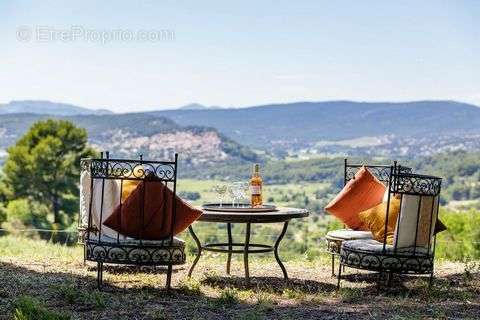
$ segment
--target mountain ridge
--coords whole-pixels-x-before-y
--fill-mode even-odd
[[[233,139],[255,147],[259,147],[274,142],[300,145],[314,143],[324,140],[341,140],[369,136],[397,135],[403,137],[458,133],[465,132],[480,132],[480,108],[470,104],[453,101],[434,101],[426,100],[417,102],[396,103],[335,101],[329,102],[303,102],[284,104],[274,104],[247,108],[212,110],[167,110],[150,112],[155,115],[168,117],[182,125],[188,125],[194,123],[199,125],[212,126]]]
[[[222,107],[216,106],[207,106],[197,103],[192,103],[176,108],[172,109],[175,110],[209,110],[222,109]]]
[[[113,130],[131,132],[137,130],[143,137],[154,135],[158,125],[168,128],[173,127],[167,119],[179,126],[174,131],[181,131],[191,127],[196,128],[214,128],[222,137],[233,142],[238,141],[245,147],[268,152],[280,156],[305,154],[364,154],[370,156],[381,155],[391,157],[397,155],[414,156],[418,153],[428,155],[441,150],[480,150],[480,108],[471,104],[449,100],[430,100],[403,102],[357,102],[346,100],[323,102],[303,102],[276,104],[238,108],[207,109],[203,108],[161,110],[144,112],[109,114],[87,114],[74,116],[74,122],[89,129],[101,132],[116,125]],[[13,144],[15,135],[10,135],[12,123],[26,130],[25,124],[31,116],[26,113],[10,114],[8,121],[0,121],[0,138]],[[156,125],[153,119],[161,118]],[[176,136],[180,140],[188,137]]]
[[[4,151],[22,136],[34,122],[50,118],[68,120],[78,126],[86,129],[88,133],[89,144],[100,150],[110,150],[115,157],[134,158],[141,154],[150,159],[172,159],[175,152],[179,153],[182,165],[188,167],[196,167],[206,164],[210,165],[224,161],[229,161],[235,163],[241,163],[259,160],[259,156],[247,147],[243,146],[223,135],[213,128],[198,126],[181,126],[169,119],[162,117],[153,117],[145,113],[127,114],[85,115],[67,116],[56,116],[21,113],[23,114],[6,114],[0,117],[0,151]]]
[[[77,106],[72,104],[48,101],[49,100],[13,100],[5,104],[0,104],[0,114],[32,113],[33,114],[48,114],[52,115],[65,116],[87,114],[112,114],[112,111],[105,109],[93,109]]]

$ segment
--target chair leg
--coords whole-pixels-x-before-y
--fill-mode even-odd
[[[337,279],[337,290],[341,289],[340,288],[341,273],[342,271],[342,264],[340,261],[339,266],[339,267]]]
[[[389,272],[388,276],[387,285],[389,287],[391,287],[393,278],[393,272]]]
[[[103,262],[97,262],[97,286],[98,290],[101,290],[103,286]]]
[[[432,271],[429,277],[429,284],[428,289],[430,290],[433,284],[434,272],[432,268]]]
[[[383,273],[381,272],[378,273],[377,284],[377,291],[380,291],[381,287],[381,283],[383,275]]]
[[[334,269],[335,267],[335,255],[333,254],[331,254],[331,265],[332,277],[336,276],[335,275]]]
[[[172,265],[168,265],[167,274],[166,286],[167,290],[170,290],[171,288],[171,279],[173,270],[173,266]]]

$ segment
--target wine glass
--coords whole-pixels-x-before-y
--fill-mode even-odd
[[[235,202],[237,202],[237,206],[240,206],[240,200],[248,198],[247,197],[247,193],[249,189],[249,187],[248,183],[242,182],[233,182],[231,186],[230,191],[233,201],[232,205],[235,206]]]
[[[238,184],[239,192],[238,190],[238,195],[240,200],[243,200],[242,203],[245,208],[245,204],[248,203],[249,194],[250,188],[250,184],[246,182],[239,182]]]
[[[228,187],[226,184],[218,183],[219,184],[215,184],[212,188],[212,191],[218,194],[219,200],[219,207],[222,207],[224,198],[227,192]]]
[[[236,186],[235,183],[233,183],[228,186],[228,191],[229,195],[232,200],[232,207],[235,207],[235,204],[237,196]]]

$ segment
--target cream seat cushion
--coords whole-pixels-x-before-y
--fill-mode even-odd
[[[372,233],[369,231],[361,231],[346,229],[339,229],[341,230],[336,230],[330,231],[327,233],[326,238],[332,240],[347,240],[366,239],[372,239]]]
[[[170,246],[170,238],[165,240],[142,240],[141,242],[142,246],[158,246],[163,247]],[[130,246],[131,245],[140,245],[140,240],[135,239],[127,237],[123,239],[121,235],[118,243],[122,245]],[[111,244],[117,244],[117,236],[113,237],[106,235],[102,235],[100,238],[100,242]],[[171,246],[180,247],[185,246],[185,241],[177,237],[173,237],[173,240]],[[89,240],[92,241],[99,241],[99,236],[92,233]]]

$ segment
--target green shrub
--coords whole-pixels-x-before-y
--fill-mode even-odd
[[[68,320],[72,318],[68,315],[48,310],[38,301],[28,296],[22,296],[16,300],[13,318],[15,320]]]
[[[92,307],[96,309],[104,309],[106,306],[105,297],[104,293],[96,291],[83,291],[73,284],[63,284],[55,288],[56,293],[69,304],[74,305],[82,304],[81,305]]]
[[[0,203],[0,227],[5,220],[6,222],[7,213],[6,208],[3,203]]]
[[[447,230],[437,235],[436,257],[451,260],[461,260],[461,261],[480,258],[480,214],[477,210],[461,211],[450,211],[442,209],[439,216],[442,222],[447,226]]]
[[[9,201],[5,211],[6,213],[7,220],[11,225],[16,226],[22,226],[40,228],[48,228],[50,225],[47,219],[47,215],[49,214],[49,210],[46,206],[34,201],[25,198],[22,198]]]
[[[262,310],[259,310],[258,308],[254,308],[250,310],[248,310],[246,311],[238,314],[234,319],[245,320],[259,320],[266,319],[266,317]]]
[[[288,288],[287,288],[283,290],[282,295],[283,296],[286,298],[291,299],[302,299],[306,296],[305,295],[303,292],[296,290]]]
[[[359,288],[352,288],[344,287],[339,290],[338,293],[340,295],[342,302],[347,303],[353,303],[358,301],[364,298],[364,294],[362,290]]]
[[[201,196],[199,192],[181,191],[178,195],[182,198],[192,201],[195,201],[201,198]]]
[[[68,304],[75,304],[80,294],[76,287],[72,285],[66,285],[64,284],[59,286],[57,290],[61,297],[63,297]]]
[[[238,292],[235,288],[226,288],[222,290],[218,301],[219,301],[220,304],[225,305],[231,305],[236,303],[239,301]]]
[[[179,286],[179,290],[186,294],[193,295],[201,295],[201,288],[200,283],[198,280],[191,278],[186,278],[180,282]]]

